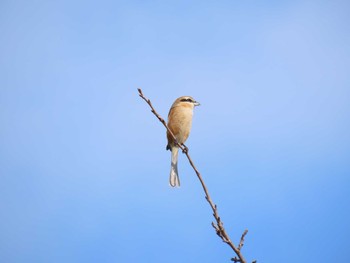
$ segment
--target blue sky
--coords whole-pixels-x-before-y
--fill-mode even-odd
[[[237,242],[244,229],[250,229],[242,252],[249,261],[256,259],[260,262],[312,262],[345,261],[349,259],[350,227],[349,205],[350,201],[350,91],[349,70],[350,66],[349,3],[345,1],[101,1],[15,1],[0,2],[0,209],[0,258],[2,262],[228,262],[233,255],[215,234],[210,225],[213,219],[198,180],[183,155],[179,156],[179,169],[182,185],[180,189],[171,189],[168,184],[170,153],[165,150],[165,130],[138,96],[136,88],[142,88],[145,95],[151,99],[158,112],[165,118],[172,103],[179,96],[190,95],[203,104],[195,110],[192,132],[187,142],[192,158],[202,174],[231,238]]]

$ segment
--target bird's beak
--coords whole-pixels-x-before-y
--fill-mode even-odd
[[[195,101],[194,104],[194,106],[199,106],[201,104],[199,102]]]

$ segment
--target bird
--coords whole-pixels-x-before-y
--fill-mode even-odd
[[[190,96],[181,96],[175,100],[171,107],[169,111],[168,117],[168,121],[167,125],[177,140],[175,141],[172,135],[167,130],[167,137],[168,143],[165,150],[171,150],[171,166],[169,182],[172,187],[179,187],[180,183],[177,166],[178,162],[178,152],[179,148],[177,144],[183,145],[189,136],[192,124],[193,110],[195,106],[201,105]]]

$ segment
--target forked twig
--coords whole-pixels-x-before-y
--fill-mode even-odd
[[[244,243],[244,238],[248,232],[248,230],[244,231],[241,237],[238,247],[236,247],[229,237],[224,228],[223,223],[218,213],[217,205],[213,203],[206,186],[201,175],[194,164],[188,152],[188,148],[184,145],[179,144],[176,139],[176,138],[172,132],[168,127],[166,123],[162,117],[156,112],[150,100],[146,98],[143,94],[141,89],[138,89],[139,95],[150,107],[152,112],[165,127],[169,133],[170,133],[178,147],[181,149],[186,156],[190,164],[194,170],[200,182],[205,193],[205,197],[211,208],[213,212],[213,216],[214,216],[216,223],[212,222],[212,225],[215,230],[217,235],[221,238],[223,242],[230,246],[233,251],[235,252],[236,256],[230,259],[235,262],[245,263],[247,262],[243,256],[241,252],[241,248],[243,247]]]

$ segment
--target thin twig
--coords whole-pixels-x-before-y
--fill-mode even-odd
[[[236,247],[229,237],[224,228],[223,223],[218,213],[217,205],[215,205],[210,196],[207,188],[200,173],[194,164],[188,152],[188,148],[184,145],[180,145],[177,141],[176,138],[172,132],[168,127],[166,123],[155,110],[150,100],[146,98],[143,94],[141,89],[138,89],[139,95],[150,107],[152,112],[165,127],[169,133],[170,133],[177,145],[183,152],[186,156],[190,164],[194,170],[200,182],[205,193],[205,197],[211,208],[213,212],[213,215],[217,223],[212,222],[212,225],[215,230],[217,235],[221,238],[224,243],[228,244],[235,253],[236,257],[230,259],[235,262],[245,263],[247,262],[243,256],[240,251],[244,244],[244,238],[248,231],[249,230],[245,230],[241,237],[238,247]]]

